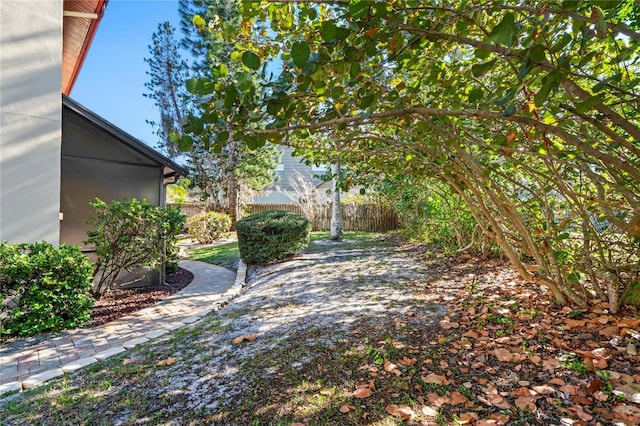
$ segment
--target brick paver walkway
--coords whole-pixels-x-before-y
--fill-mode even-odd
[[[245,279],[246,267],[240,262],[237,274],[225,268],[196,261],[181,261],[180,266],[194,274],[193,282],[179,292],[159,303],[117,320],[97,327],[82,329],[56,335],[49,339],[35,343],[28,340],[16,342],[0,346],[0,394],[10,391],[28,389],[39,385],[48,380],[73,372],[114,355],[130,349],[139,344],[196,321],[211,311],[219,308],[241,291]]]

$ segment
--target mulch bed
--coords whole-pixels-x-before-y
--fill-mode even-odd
[[[139,310],[153,305],[163,300],[187,286],[193,279],[193,274],[183,268],[179,268],[177,272],[167,275],[165,279],[166,285],[122,290],[113,290],[104,295],[96,301],[91,312],[91,322],[89,326],[98,326],[133,313]]]

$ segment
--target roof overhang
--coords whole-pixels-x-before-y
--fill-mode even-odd
[[[63,95],[62,100],[63,108],[67,109],[78,115],[95,127],[106,133],[124,145],[130,148],[156,163],[158,166],[163,168],[163,177],[166,183],[171,183],[180,178],[188,176],[188,170],[181,166],[123,130],[115,126],[111,123],[65,95]]]
[[[62,92],[68,96],[71,91],[79,73],[106,7],[108,0],[64,0],[63,5],[63,47],[62,70]]]

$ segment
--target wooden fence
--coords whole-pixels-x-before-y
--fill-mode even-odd
[[[399,220],[397,215],[389,208],[374,204],[342,203],[344,231],[381,232],[396,229],[399,225]],[[298,204],[252,204],[244,206],[243,210],[248,214],[269,210],[283,210],[290,211],[304,216],[304,213]],[[331,215],[331,204],[319,204],[312,225],[314,231],[326,231],[330,230]],[[191,216],[205,211],[205,205],[201,203],[177,205],[179,204],[169,204],[170,206],[179,207],[184,215]]]
[[[398,217],[391,209],[375,204],[342,203],[344,231],[382,232],[398,228],[399,222]],[[317,211],[312,224],[314,231],[326,231],[330,230],[331,214],[331,204],[322,204],[317,206]],[[247,213],[251,214],[267,210],[285,210],[304,215],[299,205],[295,204],[254,204],[246,206]]]
[[[168,206],[176,208],[179,208],[183,214],[184,214],[188,217],[190,217],[205,211],[205,204],[201,203],[187,203],[183,204],[171,203],[167,203],[167,207]]]

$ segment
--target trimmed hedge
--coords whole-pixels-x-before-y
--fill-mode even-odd
[[[224,234],[229,232],[231,228],[231,216],[225,213],[215,212],[203,212],[187,218],[186,225],[189,233],[201,244],[209,244],[221,238]]]
[[[89,294],[92,284],[93,268],[91,263],[78,247],[63,245],[57,248],[47,242],[29,244],[9,245],[4,243],[0,244],[0,321],[0,333],[16,336],[26,336],[81,326],[89,321],[93,300]]]
[[[240,255],[247,264],[265,264],[272,261],[282,259],[293,254],[298,253],[307,247],[310,238],[311,224],[307,218],[291,212],[280,210],[269,210],[251,215],[237,222],[236,226]]]

